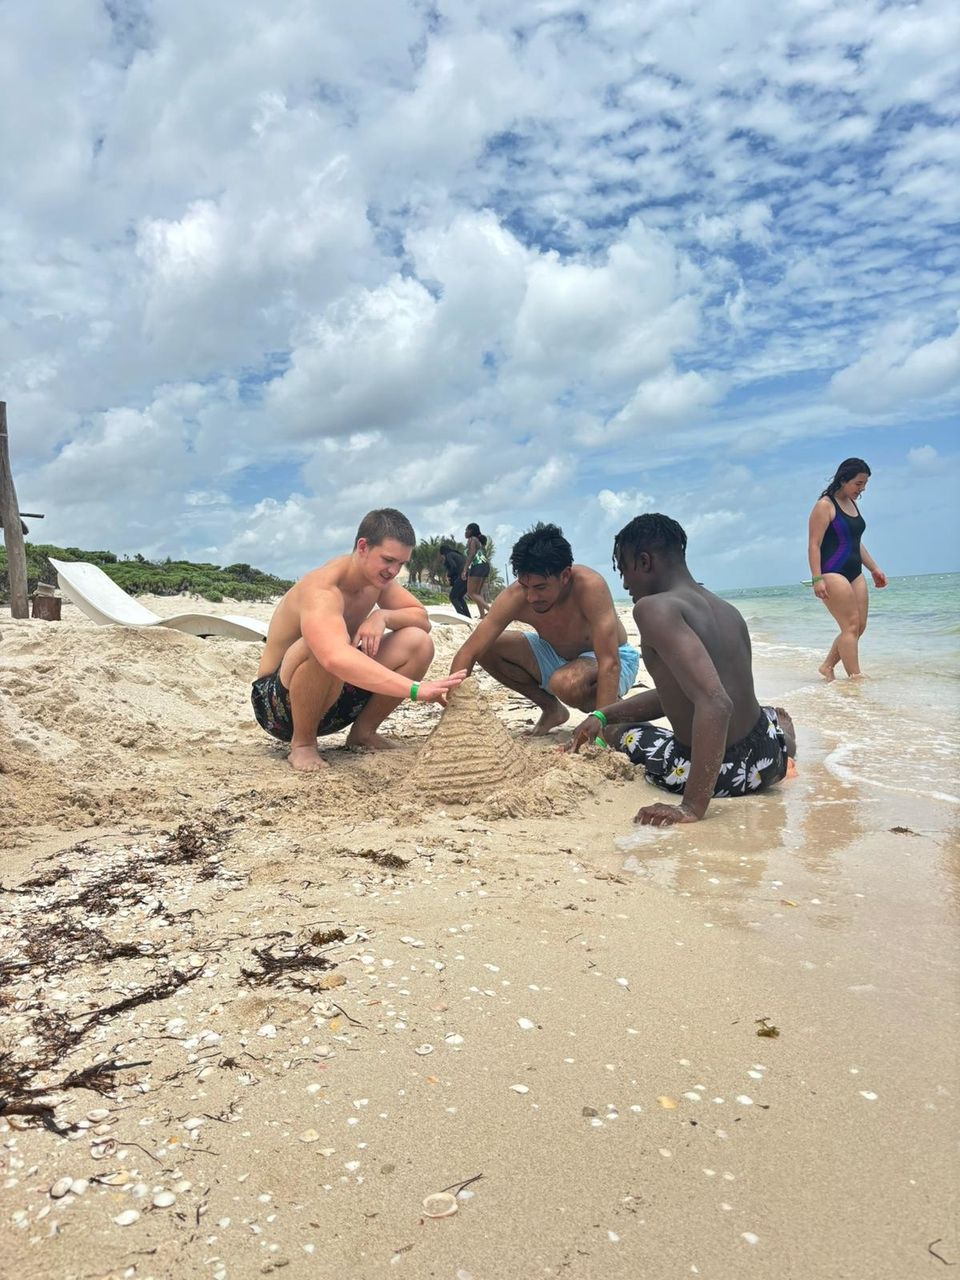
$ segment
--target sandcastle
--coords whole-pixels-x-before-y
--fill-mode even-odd
[[[529,750],[513,738],[486,704],[474,678],[468,678],[451,694],[445,711],[420,750],[407,780],[407,790],[424,799],[467,805],[483,801],[504,788],[515,788],[539,778],[543,766]]]

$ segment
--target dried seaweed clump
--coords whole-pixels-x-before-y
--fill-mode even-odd
[[[443,715],[421,749],[407,779],[406,790],[420,798],[445,803],[476,804],[503,788],[535,782],[542,770],[527,748],[513,739],[482,699],[475,679],[466,679],[452,694]]]

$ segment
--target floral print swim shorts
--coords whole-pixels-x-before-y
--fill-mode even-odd
[[[747,795],[775,784],[784,778],[787,768],[787,752],[783,733],[774,707],[762,707],[760,719],[750,732],[726,750],[713,793],[716,798]],[[678,743],[670,730],[648,723],[641,723],[627,729],[622,736],[619,749],[625,753],[632,763],[645,769],[647,780],[660,788],[679,794],[683,793],[690,768],[691,751],[688,746]]]
[[[287,742],[291,741],[293,734],[293,723],[288,690],[280,681],[279,670],[259,678],[252,684],[251,699],[255,717],[262,728],[274,738]],[[369,691],[345,683],[339,696],[317,726],[317,736],[325,736],[336,732],[352,724],[373,695]]]

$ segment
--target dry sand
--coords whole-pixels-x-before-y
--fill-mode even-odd
[[[534,1277],[890,1277],[934,1276],[960,1257],[955,1218],[956,964],[956,809],[835,780],[820,763],[833,741],[817,718],[817,691],[772,668],[760,672],[763,697],[788,700],[800,726],[800,778],[768,796],[714,804],[708,822],[615,845],[651,792],[611,753],[556,756],[553,741],[521,741],[531,708],[481,675],[446,723],[434,707],[403,706],[387,724],[398,750],[371,756],[324,744],[329,771],[298,776],[252,720],[248,700],[256,647],[156,630],[93,628],[67,607],[62,625],[0,620],[0,828],[6,849],[0,923],[0,1097],[33,1100],[43,1114],[0,1118],[0,1255],[17,1278],[306,1276],[518,1280]],[[423,1199],[475,1177],[443,1220],[423,1217]],[[438,626],[436,668],[444,671],[465,633]],[[157,612],[176,612],[183,600],[159,600]]]

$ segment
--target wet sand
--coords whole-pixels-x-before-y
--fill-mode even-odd
[[[0,942],[3,1066],[41,1065],[19,1085],[46,1089],[53,1116],[0,1118],[0,1244],[9,1274],[27,1277],[397,1276],[489,1280],[535,1277],[906,1277],[933,1274],[960,1257],[956,1226],[957,947],[957,806],[838,776],[825,765],[850,728],[790,666],[757,663],[761,699],[787,703],[799,724],[800,776],[767,796],[716,803],[705,823],[661,833],[632,829],[632,814],[655,793],[595,758],[572,762],[566,802],[532,803],[527,817],[455,806],[406,791],[404,781],[437,713],[406,706],[390,724],[400,748],[378,757],[331,749],[327,774],[297,777],[248,717],[247,684],[255,650],[237,642],[91,628],[71,612],[62,626],[0,621],[0,786],[5,856]],[[513,735],[533,716],[483,676],[483,694]],[[423,1198],[475,1178],[448,1219],[424,1218]],[[437,627],[438,667],[446,667],[464,632]],[[71,1074],[98,1067],[92,1087],[63,1087]],[[271,962],[295,955],[304,963],[277,974]]]

